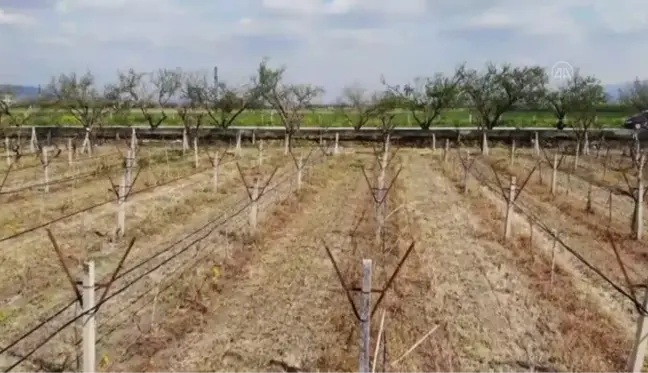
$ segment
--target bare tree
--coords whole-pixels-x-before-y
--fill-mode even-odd
[[[108,114],[114,123],[124,123],[127,125],[131,125],[130,116],[131,112],[134,107],[133,103],[128,94],[124,92],[119,84],[113,84],[115,83],[106,85],[105,90],[106,105],[108,106],[109,114]]]
[[[543,95],[548,78],[543,68],[535,66],[529,67],[513,67],[507,64],[500,66],[488,62],[485,72],[472,69],[461,72],[462,82],[461,86],[463,94],[469,99],[479,119],[478,126],[484,130],[490,130],[497,126],[503,114],[515,108],[516,105],[534,102]]]
[[[597,107],[606,102],[606,95],[604,89],[599,80],[592,76],[583,76],[577,70],[572,78],[567,82],[566,88],[566,97],[567,109],[573,117],[569,120],[569,125],[573,130],[577,137],[578,146],[577,151],[584,150],[587,155],[589,144],[589,133],[591,129],[596,123],[597,111]]]
[[[2,117],[9,117],[13,114],[10,109],[14,95],[12,89],[7,87],[0,87],[0,124],[2,124]]]
[[[178,115],[181,119],[187,133],[197,132],[204,122],[205,113],[202,106],[205,101],[203,80],[204,76],[197,74],[185,74],[182,79],[181,90],[181,98],[182,102],[176,109]]]
[[[46,90],[46,97],[55,100],[57,104],[63,111],[72,116],[85,128],[89,130],[98,125],[101,126],[103,117],[108,113],[110,107],[107,103],[105,94],[95,87],[95,78],[89,71],[85,74],[79,77],[75,72],[68,75],[62,74],[58,77],[52,79]]]
[[[559,88],[547,91],[544,97],[542,106],[546,106],[553,114],[557,120],[556,127],[562,130],[565,126],[564,122],[569,110],[571,95],[567,85],[561,85]]]
[[[367,90],[358,85],[351,85],[343,88],[343,97],[338,100],[337,110],[344,118],[346,122],[352,126],[357,132],[372,119],[376,113],[376,108],[372,96],[368,94]]]
[[[156,129],[168,118],[165,108],[168,104],[171,98],[176,97],[181,88],[182,84],[182,72],[178,70],[164,69],[160,69],[156,72],[144,73],[139,73],[130,68],[126,73],[118,72],[118,79],[119,81],[118,86],[120,91],[126,94],[126,100],[130,103],[126,106],[138,108],[147,122],[152,129]]]
[[[392,132],[396,125],[394,120],[396,116],[395,110],[398,109],[401,102],[400,98],[392,92],[388,90],[389,91],[380,92],[373,95],[372,101],[372,105],[374,108],[375,115],[379,122],[379,127],[382,133],[385,144],[387,138]]]
[[[267,66],[267,60],[263,60],[260,64],[258,71],[258,75],[254,81],[259,90],[261,96],[279,115],[280,119],[286,130],[288,136],[289,144],[292,150],[292,137],[299,129],[307,112],[314,110],[312,101],[324,93],[323,88],[304,84],[286,84],[282,82],[283,74],[286,68],[273,69]]]
[[[210,84],[208,79],[204,77],[198,86],[201,91],[201,100],[200,105],[204,109],[211,124],[220,128],[227,128],[231,126],[238,117],[256,101],[258,94],[258,90],[255,82],[235,88],[224,82],[220,82],[216,84]]]
[[[448,76],[442,73],[435,74],[434,77],[420,77],[415,79],[413,83],[407,84],[401,88],[400,86],[388,86],[383,78],[382,82],[388,87],[388,89],[400,98],[405,107],[411,114],[415,121],[422,129],[427,130],[431,127],[434,122],[441,118],[443,111],[453,106],[457,101],[459,94],[461,80],[463,76],[464,67],[460,66],[457,71],[453,76]]]
[[[2,122],[2,118],[5,117],[8,121],[10,125],[17,127],[21,127],[25,125],[28,120],[32,117],[34,110],[30,104],[25,110],[13,110],[12,107],[14,102],[15,93],[13,89],[9,87],[0,87],[0,125]]]

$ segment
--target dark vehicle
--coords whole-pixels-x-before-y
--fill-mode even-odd
[[[634,115],[627,118],[624,123],[624,128],[629,129],[648,129],[648,110],[645,110],[640,113]]]

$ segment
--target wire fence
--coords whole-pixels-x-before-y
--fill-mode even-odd
[[[294,170],[288,170],[278,175],[272,175],[267,185],[255,199],[245,192],[238,193],[202,225],[165,246],[108,279],[100,282],[95,288],[106,290],[97,303],[80,312],[74,310],[79,303],[78,295],[72,300],[63,302],[56,310],[8,344],[0,349],[0,354],[9,354],[16,359],[5,371],[11,371],[27,361],[38,364],[33,357],[39,350],[64,330],[78,322],[93,317],[100,308],[115,310],[103,317],[106,321],[96,328],[104,333],[93,339],[93,347],[119,329],[124,323],[115,320],[148,295],[163,292],[177,284],[177,279],[212,255],[215,248],[227,243],[228,237],[217,230],[227,225],[234,230],[239,230],[250,223],[243,214],[254,206],[266,212],[273,205],[290,195],[298,188],[295,181],[302,170],[299,166]],[[494,194],[502,197],[507,206],[512,208],[557,243],[574,258],[590,270],[623,298],[634,306],[642,317],[648,316],[648,311],[636,294],[637,285],[630,283],[626,270],[620,262],[626,283],[622,284],[614,280],[584,256],[581,250],[577,250],[555,233],[555,229],[528,206],[517,199],[528,180],[524,181],[517,194],[508,194],[504,192],[496,169],[491,168],[493,174],[491,178],[479,170],[485,167],[467,167],[464,163],[464,171]],[[312,168],[327,158],[323,155],[305,163]],[[162,278],[176,278],[163,287],[159,287]],[[28,352],[20,355],[10,352],[17,347]],[[76,349],[84,340],[76,340],[73,345]],[[202,173],[209,170],[200,170],[193,174]],[[384,185],[377,189],[389,190]],[[50,222],[30,231],[47,226]],[[132,193],[143,193],[144,189]],[[157,278],[150,277],[157,272]],[[152,300],[141,306],[146,307]],[[530,171],[529,176],[534,172],[535,168]],[[5,241],[13,237],[0,239]],[[64,364],[72,363],[66,360]]]
[[[240,193],[203,225],[119,273],[115,272],[108,284],[101,285],[97,288],[105,287],[104,295],[92,308],[74,316],[70,317],[80,299],[78,293],[76,298],[65,302],[56,310],[1,349],[0,354],[7,353],[18,359],[4,371],[10,371],[26,361],[43,360],[31,358],[43,346],[56,337],[59,333],[79,320],[95,313],[103,304],[129,303],[125,308],[129,307],[156,289],[155,282],[149,279],[153,273],[162,271],[159,276],[166,277],[184,268],[189,269],[188,263],[198,264],[208,253],[204,253],[207,247],[201,244],[208,240],[212,248],[222,243],[223,237],[214,235],[217,229],[227,224],[233,224],[235,229],[246,223],[242,214],[254,205],[263,210],[292,194],[295,189],[295,179],[297,174],[301,175],[302,169],[286,171],[270,180],[255,200]],[[327,158],[323,156],[306,163],[311,168]],[[10,352],[17,347],[28,352],[20,355]],[[189,257],[188,261],[175,263],[180,256]],[[121,310],[106,318],[110,321],[119,314]],[[107,294],[110,287],[117,289]],[[200,253],[204,255],[193,261]],[[82,343],[77,341],[76,345]]]
[[[543,220],[528,207],[515,200],[510,203],[515,207],[515,211],[522,215],[540,229],[544,233],[559,244],[576,259],[599,276],[603,280],[613,289],[632,303],[641,312],[646,312],[641,302],[634,296],[632,291],[624,289],[625,286],[619,284],[612,280],[599,268],[586,259],[584,255],[560,238],[560,235],[555,234],[555,228]],[[490,179],[485,175],[478,171],[471,170],[471,175],[482,185],[486,187],[492,192],[500,196],[502,192],[497,183]],[[508,198],[504,201],[508,203]]]
[[[104,154],[97,155],[80,158],[78,157],[73,158],[73,163],[76,165],[90,161],[107,159],[122,154],[118,151],[112,151]],[[13,166],[11,169],[13,173],[18,173],[22,171],[31,170],[38,168],[42,168],[42,166],[39,161],[39,163],[33,165],[29,165],[18,167]],[[55,166],[59,165],[65,167],[69,166],[68,160],[59,160],[62,158],[58,157],[51,161],[50,165]],[[15,156],[13,154],[9,155],[4,155],[13,161],[12,165],[14,165]],[[40,157],[40,153],[31,153],[30,155],[37,158]],[[0,172],[7,170],[0,169]],[[27,156],[27,155],[23,155],[23,157]]]
[[[25,185],[21,185],[15,188],[7,190],[7,183],[9,176],[17,173],[18,171],[23,170],[39,168],[45,170],[46,166],[49,169],[53,164],[53,160],[48,160],[45,165],[41,163],[36,165],[20,169],[11,167],[5,170],[3,181],[0,185],[0,196],[8,196],[17,194],[34,189],[40,189],[74,182],[74,184],[85,179],[92,178],[103,175],[108,175],[112,172],[123,168],[126,157],[118,150],[107,155],[85,158],[81,160],[86,161],[93,159],[101,159],[102,163],[98,164],[95,168],[85,172],[75,172],[75,174],[70,176],[65,176],[57,179],[49,180],[49,172],[46,180],[44,181]],[[167,166],[169,163],[168,154],[162,153],[160,154],[150,154],[146,157],[139,157],[141,162],[149,165],[153,161],[166,155]],[[112,163],[103,163],[106,158],[113,155],[119,155],[119,161]],[[67,165],[66,168],[74,168],[79,166],[76,162],[72,165]],[[186,160],[186,154],[178,158],[181,162]]]
[[[93,210],[112,203],[118,202],[119,198],[120,197],[116,196],[75,210],[43,223],[40,223],[31,227],[23,229],[9,235],[0,238],[0,243],[11,240],[24,235],[74,217],[80,214],[89,212]],[[174,178],[143,188],[130,191],[129,196],[132,196],[151,192],[155,190],[181,181],[186,180],[198,175],[213,171],[213,167],[201,167],[186,175],[184,175]],[[220,163],[221,166],[234,163],[234,160],[230,160]]]
[[[526,192],[532,175],[537,174],[537,163],[533,163],[531,169],[522,167],[511,160],[508,167],[500,165],[502,160],[496,155],[472,154],[460,144],[457,148],[457,156],[452,159],[453,166],[448,167],[447,149],[443,156],[442,171],[459,185],[466,195],[469,191],[470,180],[475,180],[479,187],[480,197],[489,200],[488,204],[497,210],[501,201],[504,208],[504,238],[497,238],[498,242],[520,249],[520,245],[530,246],[529,259],[520,257],[518,263],[538,275],[543,283],[545,273],[548,288],[547,293],[551,302],[557,301],[556,307],[567,313],[575,312],[579,327],[593,328],[600,331],[583,331],[586,340],[596,336],[598,332],[604,330],[612,344],[600,350],[602,354],[614,353],[613,365],[624,371],[638,373],[643,365],[647,344],[645,325],[648,317],[648,295],[641,295],[638,290],[647,288],[640,270],[635,284],[629,277],[628,262],[623,260],[622,255],[635,255],[628,251],[620,251],[625,240],[640,240],[634,236],[612,236],[613,225],[586,221],[592,212],[586,211],[583,204],[583,216],[576,215],[574,203],[581,197],[580,188],[575,188],[570,192],[567,185],[559,196],[549,184],[545,184],[546,192],[534,187],[532,193]],[[562,285],[570,286],[572,279],[579,283],[582,279],[587,286],[596,289],[594,298],[583,301],[559,300],[562,296],[576,297],[573,291],[580,289],[580,284],[569,290],[555,288]],[[629,316],[634,308],[638,315],[634,345],[627,361],[623,358],[626,351],[622,346],[629,339],[625,332],[633,321]],[[592,237],[595,243],[577,248],[573,243],[582,239],[583,233],[580,229],[584,223],[589,231],[586,235],[599,231],[607,233],[602,240]],[[521,232],[512,233],[513,220],[529,223],[529,235]],[[545,250],[546,260],[540,267],[532,269],[535,265],[534,249]],[[643,184],[639,180],[635,191],[639,194],[643,192]],[[593,309],[577,309],[587,305],[591,300]],[[563,251],[566,255],[557,263],[559,251]],[[645,259],[632,265],[645,267]],[[540,233],[540,241],[536,241],[534,230]],[[458,174],[456,166],[457,158],[461,162]],[[610,251],[602,251],[608,242]],[[554,284],[554,276],[559,279],[558,285]],[[609,314],[608,310],[615,310],[616,315]],[[640,203],[632,208],[644,208]],[[636,178],[642,180],[640,171]],[[599,302],[604,302],[603,311]],[[600,319],[598,326],[593,322]]]

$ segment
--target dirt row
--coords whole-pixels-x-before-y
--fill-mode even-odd
[[[627,313],[606,305],[610,290],[593,280],[583,272],[574,269],[573,257],[563,251],[558,255],[553,286],[551,282],[551,263],[552,241],[535,229],[532,243],[530,241],[528,220],[522,213],[516,213],[513,220],[513,240],[502,242],[504,219],[504,205],[499,194],[484,186],[477,186],[475,182],[465,200],[480,223],[472,234],[484,242],[490,242],[499,244],[500,264],[508,263],[510,267],[505,272],[506,290],[501,290],[495,285],[497,299],[514,297],[523,300],[525,306],[514,311],[529,315],[525,328],[532,328],[532,334],[511,339],[518,340],[522,349],[527,346],[526,350],[512,360],[519,365],[511,368],[518,370],[533,367],[552,370],[607,371],[623,369],[629,352],[632,332]],[[460,190],[463,186],[463,172],[456,168],[452,170],[447,168],[442,171]],[[555,210],[550,203],[539,202],[533,212],[548,220],[547,211]],[[557,214],[550,220],[562,227],[569,224]],[[518,325],[507,330],[514,331],[525,330]],[[520,203],[526,205],[530,203],[522,195]],[[508,318],[516,314],[508,310]],[[488,172],[488,168],[482,168],[482,173]]]
[[[339,166],[334,159],[322,170],[318,169],[308,181],[309,186],[296,197],[290,198],[273,209],[268,210],[257,239],[235,238],[231,243],[230,258],[226,258],[223,248],[203,265],[197,266],[195,272],[181,278],[173,288],[159,299],[159,304],[171,314],[135,342],[135,347],[127,350],[108,345],[107,350],[115,353],[114,364],[105,369],[111,370],[178,369],[220,369],[207,367],[224,366],[228,369],[237,369],[228,365],[231,355],[241,355],[254,370],[263,369],[268,363],[264,356],[281,359],[276,351],[291,345],[296,338],[303,338],[298,330],[292,329],[290,336],[269,334],[263,330],[271,331],[286,322],[297,321],[305,322],[310,315],[304,311],[316,308],[320,301],[313,295],[312,299],[318,303],[312,308],[306,288],[296,292],[295,286],[309,288],[318,281],[303,283],[299,276],[318,274],[310,266],[319,264],[317,260],[306,260],[310,254],[323,248],[302,246],[304,233],[299,227],[307,227],[326,234],[326,228],[340,219],[323,220],[320,211],[331,211],[334,196],[345,191],[351,181],[348,175],[338,176]],[[177,294],[187,294],[200,306],[177,310]],[[141,313],[143,319],[150,320],[150,308]],[[330,267],[320,274],[327,276],[333,273]],[[215,278],[213,269],[216,265],[221,274]],[[240,343],[248,339],[253,345]],[[300,299],[290,299],[301,295]]]
[[[200,253],[205,251],[205,246],[222,241],[219,229],[226,222],[235,225],[230,229],[234,232],[245,226],[246,216],[247,195],[244,190],[237,182],[228,189],[239,190],[228,197],[228,202],[217,196],[212,203],[203,192],[202,199],[189,204],[193,207],[184,221],[180,210],[171,215],[175,218],[171,220],[158,221],[160,228],[158,232],[147,236],[147,241],[143,243],[139,256],[131,254],[125,266],[129,268],[140,261],[144,255],[157,255],[152,261],[126,276],[113,286],[118,288],[161,264],[166,264],[161,268],[105,305],[106,309],[116,309],[122,305],[127,304],[145,289],[170,274],[178,273],[183,263],[181,259],[189,259]],[[283,165],[279,170],[260,201],[260,216],[263,220],[264,213],[286,196],[290,190],[294,190],[294,183],[291,182],[294,177],[294,167],[290,161],[289,166]],[[75,350],[69,339],[70,333],[62,333],[49,344],[50,348],[39,352],[39,356],[50,362],[54,361],[61,362]],[[45,330],[19,346],[16,350],[26,350],[49,331]],[[262,174],[269,174],[274,165],[279,159],[269,158],[262,170]],[[185,199],[196,198],[195,193],[185,187],[182,193],[178,193],[175,198],[185,195]],[[119,258],[116,252],[102,259],[115,263]],[[201,235],[208,239],[193,245],[188,244]],[[59,325],[65,318],[73,316],[72,309],[59,318]],[[183,199],[173,206],[182,208],[187,201]],[[60,283],[60,293],[65,294],[65,283]],[[100,258],[94,258],[99,269],[102,263]],[[185,236],[191,231],[198,232],[190,237]],[[321,161],[314,159],[314,168]],[[53,323],[48,329],[54,329],[57,323]],[[178,237],[188,237],[179,242]],[[113,315],[107,320],[113,320],[117,315]],[[223,187],[223,193],[229,194]],[[41,300],[40,309],[44,307]],[[155,254],[160,251],[162,255]],[[194,209],[199,206],[199,210]],[[146,217],[150,220],[151,216]]]
[[[66,264],[76,275],[85,259],[95,259],[97,279],[105,278],[119,260],[130,238],[135,237],[141,238],[129,255],[129,262],[136,262],[154,253],[158,248],[167,246],[194,226],[203,225],[209,219],[247,202],[247,196],[235,166],[223,170],[218,194],[213,192],[209,175],[198,175],[178,183],[160,188],[151,193],[134,196],[127,206],[127,226],[126,237],[118,243],[113,240],[108,227],[113,227],[116,215],[114,206],[106,206],[53,225],[52,229],[65,256]],[[10,338],[34,323],[38,317],[64,305],[72,294],[59,261],[46,235],[42,232],[14,240],[4,248],[3,259],[13,265],[6,267],[2,289],[5,301],[2,307],[5,321],[3,337]],[[268,175],[276,165],[280,167],[278,174],[285,174],[294,167],[286,162],[283,155],[269,158],[261,171]],[[41,259],[37,262],[30,259],[36,256]]]
[[[387,222],[384,236],[376,238],[375,203],[371,193],[378,172],[369,153],[341,155],[313,168],[305,179],[306,188],[294,196],[290,183],[282,184],[261,206],[261,228],[256,236],[245,235],[246,213],[227,222],[207,224],[200,234],[206,238],[185,251],[181,243],[151,263],[150,267],[180,252],[183,259],[143,280],[141,285],[110,301],[99,313],[98,359],[100,371],[174,370],[179,371],[358,371],[359,324],[324,246],[329,248],[348,288],[357,289],[361,284],[361,261],[365,258],[373,260],[373,306],[393,273],[399,271],[372,317],[372,351],[375,347],[381,318],[385,317],[384,338],[376,371],[479,371],[490,370],[579,371],[610,371],[624,369],[634,330],[632,309],[563,250],[559,250],[551,284],[552,240],[535,227],[531,241],[528,221],[520,209],[513,214],[513,238],[503,242],[504,206],[501,196],[472,179],[468,194],[462,193],[463,176],[455,156],[444,166],[439,153],[401,148],[387,171],[387,184],[393,183],[386,200]],[[545,198],[547,186],[532,184],[518,200],[543,219],[559,226],[565,242],[583,249],[588,258],[610,270],[615,266],[597,245],[596,226],[562,211],[553,199]],[[60,364],[79,350],[71,329],[53,341],[39,357]],[[161,219],[149,245],[159,248],[176,236],[172,219]],[[197,209],[177,221],[179,233],[204,225],[211,215]],[[229,215],[236,214],[239,205],[213,202]],[[571,194],[560,201],[573,210],[580,201]],[[501,174],[524,173],[523,165],[499,169]],[[486,175],[491,157],[479,161],[475,167]],[[416,348],[401,358],[415,343],[430,331],[434,331]],[[178,189],[175,205],[182,206],[185,198]],[[367,185],[360,167],[365,166],[372,185]],[[127,281],[143,272],[148,266],[119,280]],[[412,244],[414,248],[405,261],[401,261]],[[356,305],[360,305],[356,291],[351,291]],[[149,214],[134,214],[144,222]],[[634,264],[633,270],[640,271],[643,264]]]
[[[557,171],[557,189],[556,194],[561,197],[566,197],[585,206],[589,198],[591,203],[592,211],[597,215],[611,219],[613,224],[626,227],[624,231],[630,233],[629,226],[630,216],[634,208],[634,201],[629,197],[623,194],[611,193],[610,189],[598,187],[594,184],[591,184],[591,194],[590,191],[590,184],[588,180],[584,179],[569,171]],[[537,169],[536,173],[543,172],[541,177],[546,188],[550,188],[551,176],[551,169],[544,167],[541,169]],[[521,160],[514,165],[523,169],[524,167],[528,175],[535,163],[526,160]],[[539,180],[541,175],[537,175]],[[606,224],[611,223],[608,220]],[[534,175],[533,179],[537,179]]]
[[[610,212],[610,198],[612,199],[611,210],[613,216],[628,223],[628,212],[632,210],[634,203],[633,199],[627,195],[629,191],[627,181],[636,186],[636,178],[631,171],[626,171],[627,182],[620,172],[615,172],[609,169],[603,177],[603,164],[586,157],[579,160],[579,166],[574,172],[573,165],[565,160],[559,167],[557,174],[557,189],[560,194],[572,194],[585,203],[591,184],[591,200],[594,207],[601,211]],[[545,185],[550,185],[552,172],[551,166],[544,160],[537,170],[538,180],[542,180]],[[526,167],[530,171],[536,164],[536,160],[528,155],[516,159],[516,164]],[[648,218],[644,217],[644,221],[648,222]]]
[[[529,182],[520,196],[520,202],[545,222],[553,226],[565,241],[616,283],[626,288],[626,281],[615,253],[616,248],[627,271],[634,283],[643,281],[643,273],[648,265],[648,258],[644,244],[633,240],[627,229],[631,207],[619,214],[613,213],[611,222],[606,213],[595,206],[588,212],[582,190],[574,188],[570,194],[561,193],[552,197],[548,186]],[[599,275],[594,273],[579,261],[575,259],[574,264],[584,276],[599,284],[600,291],[610,294],[606,298],[616,299],[623,314],[632,315],[633,306],[621,295],[604,282]],[[501,164],[495,168],[503,175],[515,175],[519,179],[528,176],[527,168],[518,166],[505,166]],[[488,162],[494,163],[498,160],[491,157]]]

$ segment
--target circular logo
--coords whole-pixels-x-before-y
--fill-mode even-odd
[[[551,71],[551,79],[558,81],[567,81],[572,79],[574,75],[574,67],[570,63],[563,61],[558,61],[552,66]]]

